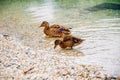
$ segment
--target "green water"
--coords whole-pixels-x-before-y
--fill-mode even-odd
[[[0,0],[0,34],[9,34],[9,35],[17,37],[19,41],[21,41],[23,45],[28,46],[36,50],[41,50],[41,52],[54,55],[55,54],[62,55],[68,57],[74,57],[73,60],[76,64],[89,64],[102,66],[109,74],[114,75],[120,75],[120,58],[119,60],[120,54],[120,44],[119,46],[120,40],[120,10],[119,6],[120,2],[119,0]],[[72,28],[71,33],[72,31],[72,35],[85,39],[84,43],[78,46],[74,47],[74,49],[72,50],[63,50],[59,47],[56,48],[58,49],[53,50],[54,40],[57,38],[50,38],[45,36],[43,32],[43,28],[39,28],[40,25],[42,21],[46,21],[45,20],[49,22],[51,24],[59,24],[67,27],[71,27]]]

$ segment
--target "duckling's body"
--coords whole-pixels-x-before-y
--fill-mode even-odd
[[[55,39],[55,44],[54,48],[56,48],[57,44],[58,45],[62,48],[64,49],[68,47],[70,47],[72,49],[73,46],[76,46],[80,44],[85,40],[78,38],[77,38],[73,36],[69,35],[70,36],[66,36],[62,39],[64,40],[58,40],[60,39],[56,40]]]
[[[54,24],[54,25],[49,26],[49,23],[47,21],[43,21],[41,25],[41,27],[46,27],[44,28],[44,32],[47,36],[56,37],[61,37],[65,34],[66,35],[70,34],[70,30],[69,29],[59,25]]]

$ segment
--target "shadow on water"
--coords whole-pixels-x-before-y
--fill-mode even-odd
[[[104,10],[109,9],[116,10],[120,10],[120,4],[110,3],[103,3],[89,8],[86,10],[93,11]]]
[[[67,49],[61,49],[59,50],[55,50],[56,54],[66,56],[84,56],[84,53],[76,49],[69,50]]]

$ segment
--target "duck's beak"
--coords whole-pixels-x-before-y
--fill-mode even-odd
[[[39,28],[43,26],[41,25],[40,25]]]

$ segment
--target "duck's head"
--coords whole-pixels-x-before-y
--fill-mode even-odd
[[[43,21],[40,26],[41,27],[48,27],[49,25],[50,24],[46,21]]]
[[[54,46],[54,50],[57,46],[58,45],[61,43],[61,40],[57,39],[56,41],[55,39]]]

